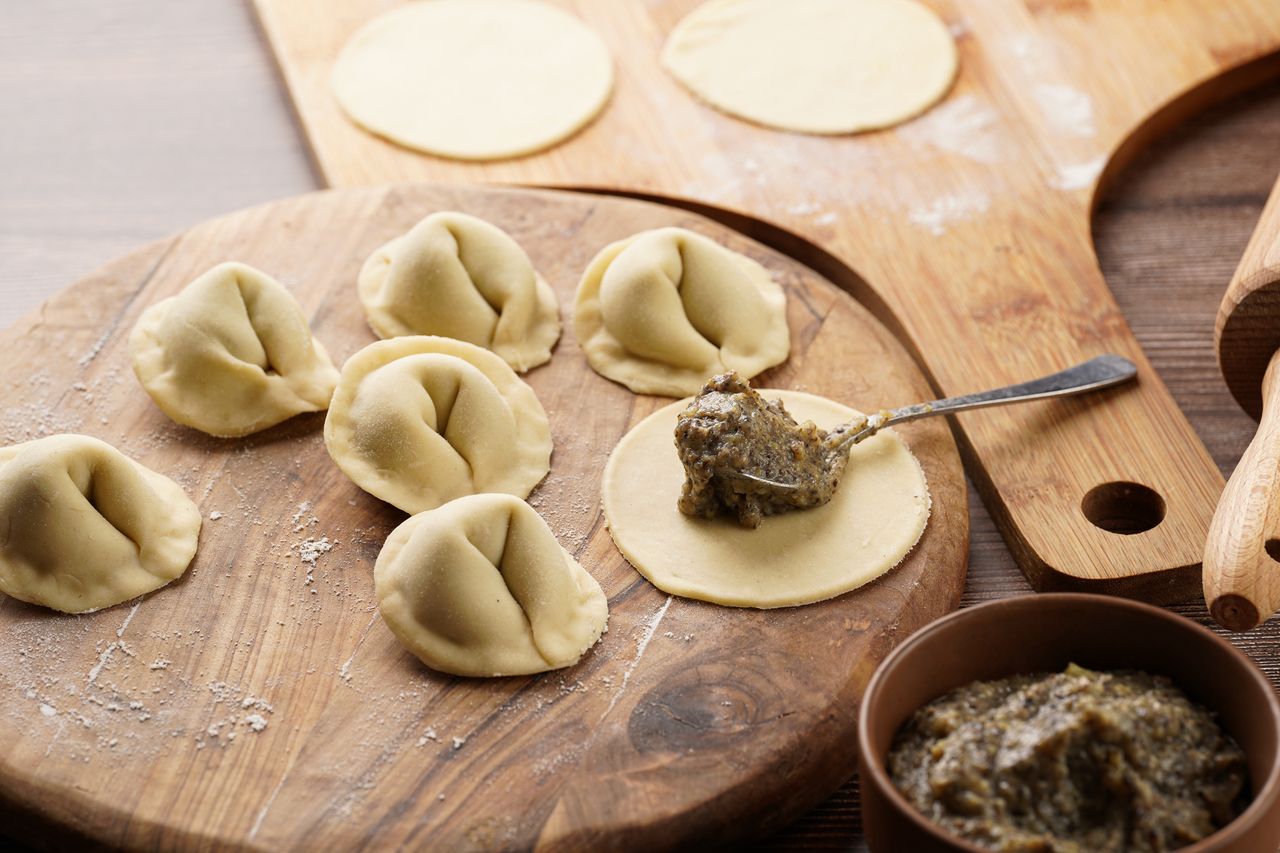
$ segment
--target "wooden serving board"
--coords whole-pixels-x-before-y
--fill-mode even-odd
[[[733,119],[698,103],[660,68],[658,56],[666,35],[700,0],[550,0],[578,15],[602,36],[616,56],[618,83],[611,103],[595,123],[558,148],[522,159],[486,164],[462,163],[420,155],[367,134],[344,119],[328,88],[329,68],[344,42],[361,24],[403,0],[254,0],[321,171],[333,186],[430,179],[580,187],[680,198],[803,260],[852,291],[918,354],[938,389],[958,394],[1046,373],[1109,350],[1127,355],[1140,365],[1141,385],[1100,405],[1096,399],[969,414],[958,418],[958,434],[972,475],[1024,572],[1039,589],[1077,588],[1169,601],[1198,596],[1200,554],[1223,479],[1134,339],[1098,270],[1090,235],[1090,204],[1098,184],[1161,130],[1211,101],[1280,70],[1280,15],[1276,0],[925,0],[953,28],[961,52],[961,73],[947,100],[926,115],[895,130],[850,137],[815,137],[780,133]],[[884,388],[883,404],[903,404]]]
[[[235,258],[272,273],[296,294],[320,339],[338,361],[373,341],[354,291],[357,272],[368,253],[433,210],[457,208],[500,225],[521,243],[568,308],[580,273],[599,247],[644,229],[673,224],[693,228],[757,259],[786,287],[793,344],[790,360],[760,377],[761,384],[807,390],[860,406],[873,406],[884,388],[907,400],[926,393],[927,385],[898,341],[846,293],[793,260],[695,214],[645,202],[545,191],[416,187],[319,192],[226,216],[127,256],[55,297],[0,338],[0,444],[71,430],[97,435],[183,484],[206,516],[197,559],[183,579],[136,602],[78,618],[0,598],[0,813],[56,842],[80,838],[127,849],[300,849],[320,843],[331,849],[653,848],[767,830],[813,804],[852,774],[857,701],[874,668],[897,640],[958,605],[967,560],[968,520],[960,461],[946,426],[930,420],[900,430],[927,472],[934,512],[923,539],[901,566],[863,589],[817,605],[773,611],[740,610],[667,597],[639,577],[614,549],[599,510],[599,480],[607,455],[629,426],[669,400],[636,396],[590,371],[569,328],[550,363],[526,376],[549,413],[555,444],[552,471],[530,498],[563,543],[599,581],[611,601],[610,630],[577,667],[536,677],[472,680],[434,674],[399,646],[378,616],[372,586],[372,566],[386,535],[405,516],[356,488],[329,460],[321,436],[322,415],[303,416],[244,440],[218,440],[173,424],[153,405],[131,375],[125,340],[141,311],[218,262]]]

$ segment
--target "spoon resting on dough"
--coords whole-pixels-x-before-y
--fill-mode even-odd
[[[809,422],[798,424],[778,401],[766,401],[733,371],[712,378],[678,417],[674,440],[686,475],[677,506],[686,515],[711,519],[723,509],[733,512],[742,526],[757,528],[765,516],[824,505],[835,492],[848,459],[849,448],[888,426],[934,415],[1080,393],[1108,387],[1133,379],[1138,371],[1133,363],[1118,355],[1102,355],[1063,371],[1034,380],[978,393],[882,411],[824,431]]]

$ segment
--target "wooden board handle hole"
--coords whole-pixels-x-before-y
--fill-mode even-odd
[[[1081,507],[1086,518],[1098,528],[1116,534],[1131,535],[1151,530],[1162,522],[1166,513],[1165,501],[1159,493],[1147,486],[1130,482],[1116,481],[1101,484],[1090,490],[1084,497]]]

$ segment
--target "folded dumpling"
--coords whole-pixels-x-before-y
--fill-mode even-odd
[[[133,329],[129,343],[135,374],[157,405],[174,421],[216,436],[241,436],[265,429],[301,413],[326,409],[339,375],[322,345],[315,339],[299,304],[280,283],[258,270],[240,263],[223,263],[211,269],[187,285],[178,295],[153,305],[144,312]]]
[[[683,229],[668,227],[641,233],[605,247],[591,262],[577,289],[574,328],[589,363],[598,373],[639,393],[684,397],[696,394],[709,377],[733,369],[746,379],[786,360],[790,346],[785,293],[760,264],[705,237]]]
[[[355,354],[345,365],[325,425],[325,441],[332,459],[361,488],[411,514],[434,508],[455,498],[481,492],[501,492],[525,498],[549,470],[552,445],[548,419],[534,392],[496,354],[459,340],[432,336],[408,336],[374,343]]]
[[[527,255],[507,233],[483,220],[457,212],[438,212],[425,218],[405,234],[386,243],[369,257],[358,276],[358,291],[371,327],[380,338],[414,335],[437,335],[459,339],[492,350],[520,373],[547,362],[561,331],[556,297],[550,286],[537,274]]]
[[[9,596],[68,613],[85,613],[118,604],[163,586],[184,573],[195,555],[202,522],[201,513],[177,483],[131,460],[109,444],[83,435],[57,435],[0,449],[0,590]]]
[[[545,521],[524,501],[509,495],[481,494],[461,498],[407,520],[392,532],[375,563],[375,589],[382,617],[403,645],[433,669],[464,676],[522,675],[570,666],[598,641],[607,624],[607,601],[597,581],[560,546]]]

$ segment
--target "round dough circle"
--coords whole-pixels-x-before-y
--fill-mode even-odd
[[[958,69],[957,50],[949,31],[934,12],[914,0],[710,0],[683,19],[672,32],[663,51],[663,65],[694,94],[720,110],[766,126],[816,134],[840,134],[887,127],[915,117],[947,93]]]
[[[823,507],[768,517],[758,530],[745,529],[726,516],[710,521],[683,516],[675,506],[685,477],[672,440],[677,417],[689,400],[665,406],[642,421],[621,440],[607,462],[603,485],[603,507],[614,544],[638,571],[664,592],[730,606],[771,608],[800,605],[824,600],[863,586],[896,566],[917,543],[929,518],[930,500],[924,472],[903,441],[890,429],[851,448],[850,461],[833,499]],[[856,416],[858,412],[828,399],[799,392],[760,389],[767,399],[779,399],[798,421],[810,420],[827,430]]]
[[[397,143],[432,154],[467,160],[489,160],[523,155],[546,148],[572,135],[593,119],[608,101],[613,85],[613,60],[603,41],[576,17],[543,3],[526,0],[414,0],[371,20],[350,38],[336,61],[330,83],[339,105],[356,124]]]

